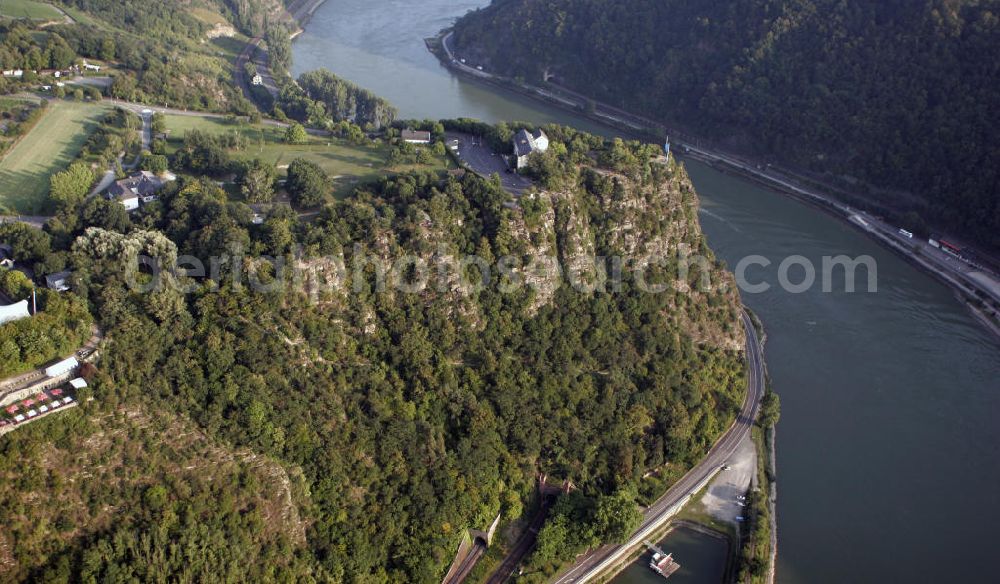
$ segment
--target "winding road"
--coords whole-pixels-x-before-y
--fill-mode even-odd
[[[262,82],[261,86],[270,94],[272,99],[277,99],[280,92],[278,84],[271,70],[269,54],[263,47],[265,43],[263,34],[248,40],[244,48],[235,60],[233,74],[236,85],[242,89],[247,98],[253,100],[254,96],[251,84],[245,73],[246,63],[253,61],[256,66],[257,72],[261,77]],[[287,16],[301,28],[325,0],[297,0],[287,7],[286,12]]]
[[[245,95],[252,100],[253,94],[250,80],[246,77],[245,67],[248,62],[254,62],[262,80],[262,85],[275,100],[279,94],[279,90],[270,70],[269,62],[266,51],[262,47],[264,40],[262,35],[249,40],[235,61],[233,73],[236,85],[243,89]]]
[[[656,502],[644,510],[644,519],[639,529],[625,544],[604,546],[580,556],[575,564],[563,571],[553,580],[553,584],[577,584],[590,581],[610,568],[662,526],[696,493],[710,481],[726,462],[742,441],[748,437],[759,410],[760,401],[765,392],[765,377],[762,350],[749,315],[744,311],[741,316],[746,336],[746,349],[748,368],[748,391],[743,405],[735,421],[716,443],[705,458],[676,483]]]

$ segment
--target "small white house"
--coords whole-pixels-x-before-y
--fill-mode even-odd
[[[75,378],[69,382],[70,386],[77,390],[88,387],[87,381],[82,378]]]
[[[263,85],[263,78],[259,73],[254,75],[251,81],[252,85],[256,86],[260,86]]]
[[[147,203],[157,200],[158,194],[165,181],[148,170],[132,174],[128,178],[117,181],[110,186],[105,196],[109,200],[118,200],[129,212],[139,209],[140,202]]]
[[[96,72],[100,72],[101,68],[101,66],[88,63],[88,62],[84,61],[83,65],[83,69]]]
[[[427,131],[415,131],[408,129],[402,131],[401,136],[404,142],[415,144],[429,144],[431,141],[431,132]]]
[[[530,155],[535,152],[545,153],[549,146],[549,140],[544,131],[540,129],[534,132],[529,132],[523,128],[514,136],[513,143],[517,169],[519,170],[527,166]]]
[[[48,275],[45,277],[46,281],[46,286],[50,289],[60,292],[64,292],[70,290],[69,279],[71,275],[71,271],[64,271]]]
[[[11,269],[15,267],[15,261],[13,255],[13,248],[11,245],[4,243],[0,243],[0,267]]]

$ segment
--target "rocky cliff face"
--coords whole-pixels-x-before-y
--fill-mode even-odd
[[[614,185],[610,196],[600,197],[600,204],[606,219],[602,226],[607,236],[607,245],[615,253],[619,253],[638,270],[644,265],[652,275],[661,265],[666,267],[665,282],[674,292],[672,318],[697,341],[729,350],[742,350],[744,343],[743,329],[737,325],[740,300],[734,277],[718,263],[706,242],[697,218],[698,198],[689,177],[683,167],[664,158],[653,160],[648,175],[626,174],[598,170],[602,181],[609,181]]]
[[[727,349],[740,350],[743,345],[742,328],[734,326],[740,301],[733,276],[719,265],[706,243],[697,219],[698,199],[686,171],[671,160],[659,158],[644,166],[641,171],[621,172],[594,165],[581,168],[581,179],[578,188],[550,195],[555,211],[555,239],[565,278],[579,286],[601,285],[593,274],[595,265],[612,266],[605,271],[611,272],[618,261],[630,278],[643,280],[650,293],[671,295],[674,310],[670,315],[697,341]],[[607,273],[609,279],[603,286],[613,285],[614,275]]]
[[[485,263],[490,281],[508,293],[526,295],[525,309],[531,315],[551,303],[563,285],[585,294],[620,291],[622,286],[647,287],[649,293],[669,296],[670,317],[698,342],[730,350],[742,350],[742,329],[737,325],[739,300],[732,276],[719,265],[706,245],[697,220],[698,198],[683,167],[661,156],[633,171],[612,170],[595,163],[580,165],[570,179],[560,181],[558,188],[540,189],[499,207],[495,233],[484,242],[469,241],[468,234],[482,220],[479,211],[447,193],[470,188],[469,181],[485,182],[475,177],[431,185],[426,197],[401,203],[394,199],[397,186],[388,187],[392,212],[375,209],[379,216],[363,230],[363,247],[341,253],[335,261],[328,258],[303,261],[301,265],[315,271],[342,306],[347,304],[355,272],[352,266],[360,253],[381,275],[386,296],[417,291],[427,306],[445,306],[450,316],[474,328],[483,322],[478,299],[482,290],[479,272]],[[338,269],[342,277],[331,277]]]
[[[220,3],[231,10],[234,24],[245,32],[254,36],[263,34],[265,25],[269,23],[286,22],[290,25],[294,24],[291,16],[282,0],[220,0]],[[290,2],[288,4],[297,4],[301,2]]]

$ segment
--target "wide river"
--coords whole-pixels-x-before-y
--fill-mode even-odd
[[[877,293],[845,293],[841,282],[831,294],[818,287],[795,295],[774,286],[767,292],[744,295],[744,301],[763,318],[768,334],[766,356],[774,387],[782,396],[782,417],[778,429],[779,556],[778,581],[782,584],[864,582],[996,582],[996,527],[1000,522],[1000,347],[949,290],[845,224],[814,209],[692,161],[686,163],[702,201],[701,223],[712,248],[733,267],[746,255],[758,254],[774,261],[772,268],[750,270],[751,279],[776,283],[776,265],[788,255],[799,254],[819,264],[822,257],[840,254],[873,256],[879,269]],[[487,121],[514,120],[562,123],[605,134],[615,133],[573,115],[451,75],[425,48],[422,41],[487,0],[328,0],[293,46],[295,73],[323,66],[391,100],[406,118],[476,117]]]

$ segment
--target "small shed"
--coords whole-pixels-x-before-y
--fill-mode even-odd
[[[64,292],[70,290],[69,279],[72,273],[69,270],[48,275],[45,277],[46,281],[46,286],[50,289],[60,292]]]
[[[416,131],[407,129],[402,131],[401,136],[404,142],[416,144],[429,144],[431,140],[431,132],[427,131]]]
[[[69,382],[69,383],[73,388],[78,390],[84,388],[88,387],[87,381],[82,378],[77,377]]]

